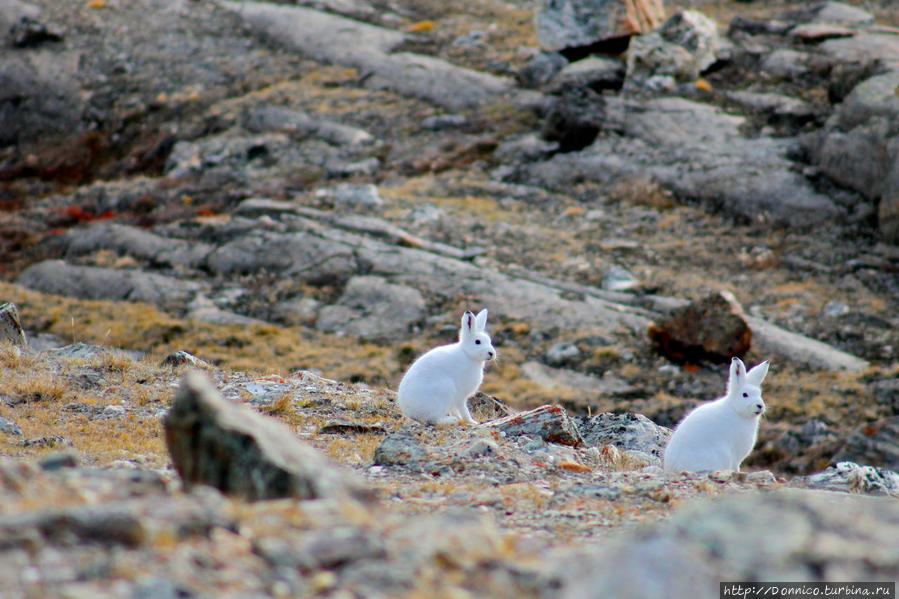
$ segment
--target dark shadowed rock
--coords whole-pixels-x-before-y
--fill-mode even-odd
[[[649,325],[648,334],[654,345],[663,355],[676,362],[697,362],[708,360],[719,363],[729,362],[732,357],[741,357],[749,350],[752,340],[752,332],[735,297],[729,292],[717,292],[677,310]]]
[[[173,463],[187,488],[200,483],[213,486],[228,494],[252,500],[286,497],[309,499],[329,497],[365,497],[368,493],[361,483],[350,474],[298,440],[285,425],[243,407],[224,400],[204,376],[196,372],[190,372],[184,378],[164,423],[166,440]]]
[[[525,435],[540,438],[547,442],[577,447],[582,446],[584,442],[576,426],[563,408],[557,405],[546,405],[528,411],[522,412],[489,422],[484,425],[502,432],[509,436]]]
[[[16,306],[10,302],[0,303],[0,343],[8,342],[14,345],[23,346],[27,345],[26,337],[19,318]]]
[[[537,36],[541,45],[550,51],[588,46],[607,40],[649,32],[660,24],[664,18],[664,8],[661,0],[562,0],[555,2],[547,2],[536,17],[535,23]]]
[[[580,150],[590,145],[596,138],[604,122],[605,106],[603,98],[589,88],[566,88],[559,96],[554,98],[542,128],[542,135],[546,140],[558,142],[560,152],[570,152]]]
[[[71,265],[59,260],[48,260],[31,266],[24,270],[17,279],[17,283],[25,287],[48,293],[84,299],[103,299],[147,302],[158,305],[165,305],[186,300],[195,292],[201,288],[202,284],[192,281],[185,281],[159,274],[97,267]]]
[[[848,461],[863,465],[867,465],[899,471],[899,416],[893,416],[859,426],[848,438],[844,446],[833,459],[834,463]]]
[[[662,460],[664,448],[672,433],[670,429],[656,424],[642,414],[632,413],[617,414],[611,413],[603,413],[592,417],[582,417],[574,419],[580,433],[587,445],[597,446],[612,445],[622,450],[643,452]]]
[[[81,129],[81,118],[85,107],[77,77],[79,56],[74,52],[59,52],[38,48],[30,50],[16,50],[4,49],[0,57],[0,147],[21,144],[34,144],[49,138],[69,135]],[[5,29],[0,35],[7,34]]]
[[[899,532],[899,503],[895,499],[850,496],[822,491],[783,490],[774,492],[733,495],[694,504],[676,512],[670,519],[626,536],[615,542],[559,555],[555,564],[564,588],[558,596],[569,599],[591,596],[642,597],[664,595],[668,597],[710,599],[719,597],[719,582],[723,580],[886,580],[894,577],[893,540]]]
[[[321,309],[316,327],[320,330],[330,332],[343,332],[368,340],[384,340],[395,339],[407,332],[410,325],[424,317],[425,300],[417,289],[390,283],[384,278],[372,276],[357,276],[350,279],[338,303]]]

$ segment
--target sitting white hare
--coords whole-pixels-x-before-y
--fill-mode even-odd
[[[731,470],[738,471],[742,462],[752,450],[756,441],[760,418],[765,409],[760,386],[767,373],[769,365],[767,361],[758,364],[747,373],[744,363],[739,358],[733,358],[726,392],[724,396],[694,408],[679,424],[670,439],[664,453],[664,468],[666,472]]]
[[[477,424],[470,414],[467,404],[468,398],[476,392],[482,381],[485,362],[497,356],[489,335],[485,331],[488,312],[485,308],[476,316],[471,312],[465,312],[462,317],[458,343],[432,348],[413,363],[402,378],[398,391],[398,406],[405,416],[419,421],[443,424],[461,422]]]

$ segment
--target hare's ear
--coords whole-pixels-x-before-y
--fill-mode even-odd
[[[460,330],[460,340],[468,339],[473,335],[476,330],[476,317],[472,312],[467,311],[462,315]]]
[[[731,361],[728,385],[728,393],[732,392],[744,386],[746,382],[746,371],[744,363],[739,358],[735,357]]]
[[[769,365],[769,361],[765,361],[750,369],[746,375],[746,382],[755,386],[760,386],[768,371]]]
[[[475,330],[479,332],[485,331],[488,314],[487,309],[484,309],[479,312],[475,318]]]

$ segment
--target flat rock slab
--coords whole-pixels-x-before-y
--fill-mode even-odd
[[[739,129],[746,123],[744,118],[726,113],[719,108],[676,97],[665,97],[640,101],[605,96],[606,109],[604,131],[593,144],[579,152],[557,155],[548,161],[530,166],[521,177],[531,184],[566,185],[575,180],[588,180],[608,183],[619,181],[621,177],[653,177],[683,200],[701,203],[751,222],[760,222],[804,228],[826,225],[843,216],[845,211],[826,196],[819,194],[805,177],[797,173],[793,164],[786,156],[792,139],[771,137],[745,138]]]
[[[141,301],[163,306],[186,300],[203,286],[199,283],[181,280],[159,274],[98,267],[72,265],[60,260],[48,260],[30,266],[21,273],[16,282],[25,287],[48,293],[84,299],[101,299],[135,301]]]
[[[370,492],[354,476],[337,466],[297,439],[287,426],[242,406],[226,401],[203,375],[190,371],[183,379],[171,409],[164,421],[166,440],[173,463],[187,488],[200,484],[210,485],[228,494],[250,500],[290,497],[301,499],[314,499],[328,497],[367,498]]]
[[[376,85],[379,78],[389,88],[403,95],[420,98],[450,110],[472,109],[498,101],[503,95],[514,91],[525,103],[538,101],[539,93],[516,91],[513,80],[457,66],[443,60],[423,55],[405,52],[393,53],[407,38],[406,34],[307,8],[255,2],[225,2],[224,5],[237,13],[257,32],[289,49],[323,62],[348,66],[373,75]]]
[[[578,447],[585,443],[578,430],[562,406],[554,405],[547,405],[499,419],[485,424],[485,426],[499,430],[509,436],[527,435],[540,438],[547,442]]]

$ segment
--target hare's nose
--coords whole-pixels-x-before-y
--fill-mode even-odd
[[[487,353],[489,358],[491,359],[493,358],[495,354],[494,351],[488,350],[488,352]]]
[[[760,403],[757,403],[756,406],[757,410],[761,411],[764,409],[764,405]]]

